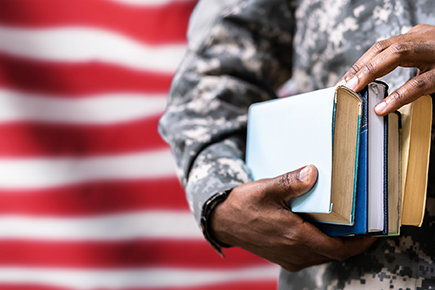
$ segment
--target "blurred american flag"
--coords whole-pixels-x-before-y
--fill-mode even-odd
[[[240,249],[228,249],[226,259],[222,259],[204,240],[189,211],[183,192],[176,177],[169,149],[157,133],[157,121],[164,110],[171,79],[183,55],[186,45],[185,34],[189,16],[196,2],[190,0],[0,0],[0,289],[22,290],[153,289],[275,289],[278,268]]]

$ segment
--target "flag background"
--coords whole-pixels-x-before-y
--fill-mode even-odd
[[[223,259],[205,242],[189,211],[182,189],[176,177],[169,149],[157,133],[157,122],[164,110],[171,79],[183,55],[186,45],[185,34],[189,17],[196,1],[185,0],[2,0],[0,4],[0,289],[22,290],[153,289],[275,289],[278,267],[239,249],[227,249],[227,258]]]

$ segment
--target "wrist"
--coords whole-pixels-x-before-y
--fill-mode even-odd
[[[214,214],[216,207],[223,203],[231,192],[233,188],[221,191],[214,195],[208,200],[206,202],[203,206],[201,218],[200,222],[202,231],[205,238],[213,248],[223,256],[224,256],[222,252],[222,248],[228,248],[231,246],[224,243],[219,240],[215,238],[215,233],[212,228],[211,218],[214,218]]]

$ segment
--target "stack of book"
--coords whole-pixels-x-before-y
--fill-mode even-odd
[[[318,172],[318,181],[310,192],[289,201],[289,205],[292,211],[300,214],[317,225],[322,231],[331,236],[356,235],[400,235],[400,225],[422,226],[425,209],[432,122],[432,99],[428,96],[424,96],[395,112],[385,116],[377,116],[373,107],[388,95],[388,86],[382,82],[376,81],[371,83],[358,94],[344,86],[339,86],[251,105],[248,116],[248,129],[246,155],[246,161],[255,180],[274,177],[310,164],[316,165]]]

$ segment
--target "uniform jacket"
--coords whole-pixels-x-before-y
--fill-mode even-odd
[[[334,85],[356,60],[377,41],[404,33],[417,24],[422,23],[435,25],[435,1],[395,0],[302,0],[298,1],[272,0],[203,0],[197,6],[192,16],[188,35],[189,47],[172,84],[167,109],[160,122],[160,132],[171,146],[177,165],[177,172],[185,189],[190,208],[199,223],[204,202],[218,192],[251,181],[252,177],[244,161],[247,115],[249,104],[279,97],[277,91],[291,78],[296,85],[296,92],[300,93]],[[435,182],[434,178],[429,177],[427,210],[422,228],[402,227],[402,233],[399,237],[379,239],[368,252],[342,262],[334,262],[306,269],[296,273],[281,271],[278,289],[371,289],[426,289],[430,286],[435,287]],[[384,78],[393,91],[417,73],[414,69],[399,68]],[[435,173],[431,162],[430,175]]]

